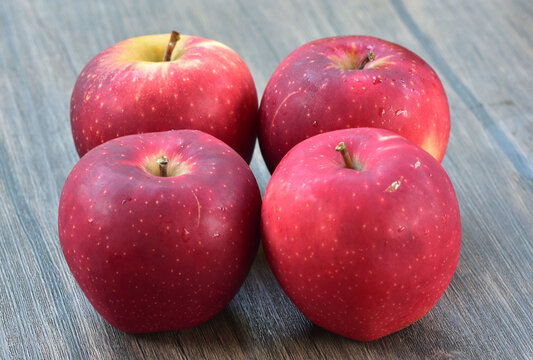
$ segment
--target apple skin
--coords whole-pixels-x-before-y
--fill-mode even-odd
[[[446,95],[438,76],[425,61],[412,52],[396,44],[368,36],[343,36],[312,41],[298,48],[285,58],[275,71],[265,89],[260,107],[259,141],[262,154],[271,173],[285,154],[300,141],[323,132],[356,127],[376,127],[391,130],[407,138],[430,153],[439,161],[443,159],[448,141],[450,129],[450,115]],[[355,69],[370,51],[374,52],[375,60],[366,64],[362,70]]]
[[[306,317],[316,324],[332,332],[360,341],[372,341],[408,326],[422,317],[436,304],[451,280],[459,259],[461,236],[460,212],[453,186],[441,165],[425,151],[398,135],[386,130],[371,128],[358,128],[334,131],[313,137],[298,144],[284,158],[275,171],[267,187],[262,206],[262,239],[267,260],[281,287]],[[365,165],[362,171],[346,168],[335,147],[341,141],[345,141],[347,149]]]
[[[161,34],[138,37],[125,40],[108,48],[93,58],[85,67],[78,78],[72,94],[70,114],[73,138],[80,157],[97,145],[120,136],[140,133],[165,131],[175,129],[196,129],[211,134],[228,144],[249,163],[254,149],[257,131],[258,107],[257,94],[253,79],[244,61],[231,49],[220,42],[193,36],[181,35],[169,63],[162,61],[169,39],[169,34]]]
[[[238,291],[250,268],[258,248],[261,197],[255,178],[245,161],[227,145],[210,135],[193,129],[127,136],[112,140],[91,150],[76,164],[65,183],[59,205],[59,237],[65,258],[77,282],[93,306],[111,325],[126,332],[139,333],[184,329],[204,322],[224,308]],[[171,168],[181,175],[165,177],[155,176],[144,169],[154,168],[154,159],[164,153],[169,157],[169,175]]]

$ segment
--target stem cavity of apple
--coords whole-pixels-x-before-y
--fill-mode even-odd
[[[176,45],[180,38],[180,36],[179,32],[173,30],[171,33],[169,42],[166,51],[164,55],[163,61],[166,62],[170,61],[172,53]]]
[[[362,70],[367,63],[374,61],[375,57],[375,54],[371,51],[369,51],[366,56],[361,63],[358,69],[361,70]]]
[[[364,168],[364,164],[359,164],[355,158],[355,162],[348,152],[346,148],[346,146],[344,142],[340,142],[335,148],[336,151],[340,152],[343,157],[343,158],[346,168],[353,169],[358,171],[362,171]]]
[[[336,151],[340,152],[343,157],[346,167],[349,168],[353,169],[353,162],[351,158],[346,149],[346,146],[344,142],[340,142],[335,148]]]
[[[168,175],[168,164],[169,160],[167,156],[163,155],[156,160],[159,166],[159,170],[161,178],[162,177],[167,177]]]

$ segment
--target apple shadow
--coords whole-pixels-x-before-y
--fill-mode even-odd
[[[241,342],[238,334],[241,332],[247,333],[247,325],[229,304],[225,309],[206,322],[195,327],[178,331],[141,334],[125,334],[133,341],[137,342],[141,347],[150,348],[157,353],[172,351],[179,355],[189,358],[205,358],[213,354],[225,354],[244,355]],[[238,333],[234,330],[239,329]]]
[[[212,357],[212,354],[230,354],[234,357],[244,358],[257,348],[257,343],[252,340],[257,332],[250,325],[250,321],[262,321],[255,316],[252,309],[262,305],[253,305],[254,289],[257,285],[257,277],[259,273],[270,272],[261,247],[251,268],[249,275],[232,301],[220,312],[204,323],[191,328],[177,331],[140,334],[123,333],[130,341],[136,343],[142,348],[151,348],[157,353],[173,349],[176,355],[194,358]]]
[[[316,325],[312,324],[301,340],[293,339],[293,341],[309,341],[320,349],[335,348],[335,353],[341,353],[343,358],[364,358],[376,356],[380,358],[393,359],[423,359],[428,360],[469,359],[476,358],[470,353],[465,353],[459,349],[473,348],[474,344],[470,343],[465,347],[465,339],[458,334],[452,334],[449,330],[440,328],[436,319],[427,319],[428,315],[422,319],[406,328],[380,339],[369,342],[356,341],[330,332]]]
[[[445,294],[434,309],[419,321],[404,329],[378,340],[371,342],[360,342],[343,337],[316,326],[304,317],[279,286],[268,265],[261,246],[248,277],[235,297],[222,311],[208,321],[200,325],[186,330],[146,334],[126,334],[126,337],[144,351],[151,351],[156,358],[163,353],[172,356],[191,358],[213,358],[213,353],[228,358],[285,358],[290,357],[323,358],[330,354],[336,354],[344,358],[363,358],[376,356],[392,359],[470,359],[474,354],[465,354],[457,349],[472,349],[476,347],[456,327],[458,319],[454,319],[454,299],[450,300]]]

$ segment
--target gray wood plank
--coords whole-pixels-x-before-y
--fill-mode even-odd
[[[64,2],[57,0],[5,0],[0,3],[0,82],[3,86],[0,102],[0,333],[0,358],[161,359],[211,358],[234,359],[260,358],[273,359],[348,358],[389,359],[533,359],[533,220],[533,106],[531,100],[533,72],[533,4],[528,0],[459,2],[389,1],[234,1],[110,1]],[[261,250],[246,281],[232,303],[212,320],[195,328],[179,332],[138,335],[125,334],[109,326],[91,307],[72,277],[61,254],[57,233],[57,207],[63,182],[78,159],[69,130],[69,99],[76,77],[87,61],[101,50],[125,38],[144,34],[167,32],[175,28],[185,33],[218,39],[236,50],[248,64],[260,95],[277,64],[297,46],[317,38],[341,34],[369,34],[400,43],[424,57],[440,75],[448,95],[452,117],[452,133],[444,165],[454,183],[462,210],[463,244],[460,263],[452,283],[435,308],[421,320],[403,331],[371,343],[358,343],[327,332],[311,324],[285,296],[273,277]],[[251,165],[263,193],[270,176],[257,147]]]

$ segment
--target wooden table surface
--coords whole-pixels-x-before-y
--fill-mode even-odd
[[[533,359],[533,4],[530,0],[472,1],[331,1],[184,1],[124,0],[112,1],[6,0],[0,1],[0,313],[0,358],[87,359],[265,358],[402,359]],[[462,213],[462,254],[454,279],[436,307],[426,317],[404,330],[372,343],[359,343],[327,332],[310,323],[286,297],[273,277],[261,250],[240,292],[221,313],[203,325],[185,331],[132,336],[112,328],[93,310],[74,280],[61,253],[57,229],[57,212],[60,192],[67,175],[78,159],[69,126],[69,100],[74,83],[83,66],[97,53],[124,38],[153,33],[166,33],[173,29],[222,41],[237,51],[247,63],[255,79],[259,97],[278,63],[297,46],[317,38],[342,34],[369,34],[396,42],[419,54],[438,71],[448,95],[452,120],[451,138],[443,165],[454,183]],[[257,147],[251,166],[263,192],[270,177]]]

